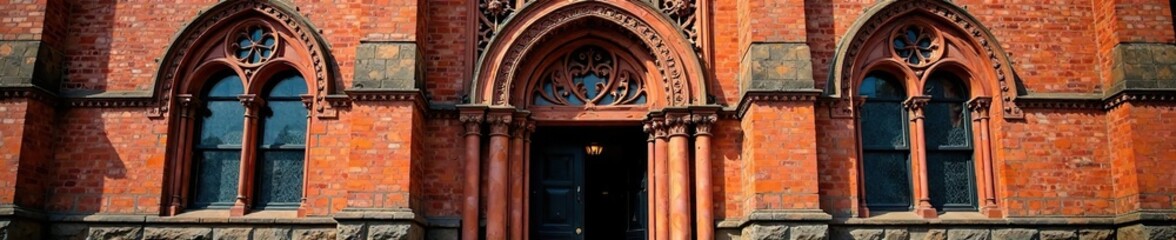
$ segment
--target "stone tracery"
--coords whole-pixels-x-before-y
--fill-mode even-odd
[[[597,47],[582,47],[562,57],[558,63],[552,64],[532,87],[530,104],[543,105],[576,106],[586,106],[590,107],[599,105],[608,106],[644,104],[646,95],[644,79],[632,64],[616,57],[616,53]]]

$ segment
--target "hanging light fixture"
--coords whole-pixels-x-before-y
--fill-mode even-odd
[[[593,156],[600,155],[603,151],[603,146],[595,142],[592,142],[585,146],[586,153]]]

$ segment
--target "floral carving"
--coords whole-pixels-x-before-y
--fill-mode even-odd
[[[942,39],[937,32],[927,27],[919,25],[910,25],[902,28],[897,28],[891,35],[893,51],[903,61],[914,67],[925,67],[936,61],[941,54]]]
[[[267,26],[259,25],[249,25],[237,30],[236,38],[225,38],[229,42],[228,47],[229,55],[246,65],[257,65],[267,61],[274,56],[274,52],[278,46],[278,38],[272,29]]]
[[[586,46],[575,50],[562,57],[558,63],[552,64],[532,87],[532,104],[539,105],[582,106],[592,107],[599,105],[626,105],[645,104],[645,85],[640,75],[632,68],[632,64],[617,58],[616,54],[598,47]]]

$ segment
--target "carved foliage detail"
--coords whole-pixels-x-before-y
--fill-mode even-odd
[[[561,58],[559,63],[552,64],[531,88],[532,96],[531,104],[540,105],[577,106],[584,106],[591,107],[599,105],[607,106],[624,105],[639,105],[645,103],[646,90],[644,80],[638,72],[632,67],[632,63],[625,62],[613,52],[595,46],[586,46],[571,52]]]

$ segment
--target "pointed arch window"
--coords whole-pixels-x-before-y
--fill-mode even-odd
[[[290,208],[299,206],[301,198],[305,152],[306,133],[308,112],[304,106],[300,96],[307,92],[306,81],[296,73],[286,72],[275,77],[273,85],[265,89],[265,106],[261,109],[260,126],[261,131],[256,168],[256,194],[255,207],[259,209],[274,208]]]
[[[234,202],[237,192],[242,145],[244,108],[236,97],[244,92],[241,80],[237,75],[230,73],[222,73],[215,78],[201,96],[205,103],[197,112],[196,137],[192,153],[193,157],[192,208],[203,208],[230,207]]]
[[[904,88],[891,74],[876,72],[867,76],[863,81],[860,88],[861,94],[867,98],[861,109],[861,124],[863,163],[867,204],[872,209],[887,211],[892,210],[909,210],[912,202],[912,196],[910,162],[910,145],[907,119],[903,105],[906,96]]]
[[[950,74],[938,73],[932,75],[924,85],[924,94],[930,96],[930,100],[924,109],[928,183],[931,205],[940,211],[949,210],[974,210],[976,206],[976,196],[975,173],[973,159],[972,129],[970,114],[967,107],[968,95],[967,88],[960,79]]]

